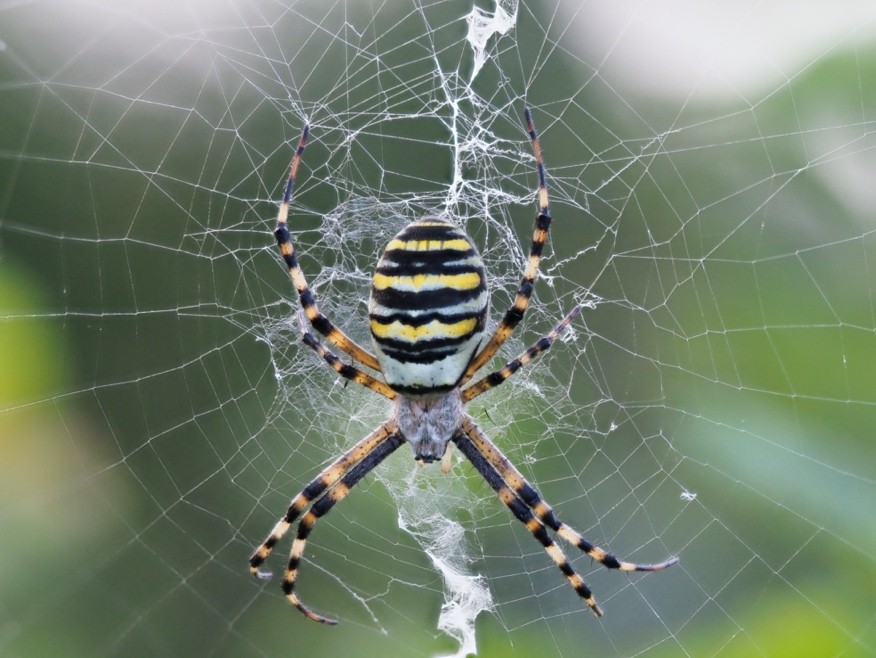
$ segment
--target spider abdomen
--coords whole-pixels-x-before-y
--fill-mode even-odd
[[[489,299],[483,262],[474,245],[462,230],[443,220],[430,218],[409,223],[387,246],[375,271],[369,305],[370,327],[378,360],[386,383],[395,390],[406,395],[430,395],[445,392],[457,386],[482,338]]]

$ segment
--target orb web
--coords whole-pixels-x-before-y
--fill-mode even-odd
[[[868,515],[876,480],[869,430],[876,420],[873,192],[874,17],[865,2],[817,12],[765,7],[694,8],[680,2],[496,4],[190,2],[21,2],[0,7],[1,104],[0,317],[4,339],[0,415],[3,431],[0,526],[11,545],[1,567],[0,646],[3,653],[274,655],[282,651],[368,650],[375,655],[576,655],[583,644],[599,655],[773,655],[799,647],[822,656],[873,653],[874,527]],[[271,234],[289,160],[305,121],[312,129],[289,218],[302,264],[323,311],[360,343],[367,344],[367,299],[372,269],[383,246],[405,223],[428,214],[447,216],[467,230],[484,256],[492,294],[491,327],[511,303],[526,259],[535,211],[535,168],[521,113],[531,106],[545,154],[554,224],[528,316],[491,366],[498,367],[546,332],[576,303],[586,307],[562,341],[498,389],[473,401],[468,411],[567,523],[622,558],[650,563],[678,553],[681,564],[656,575],[610,573],[566,545],[562,546],[607,613],[596,621],[536,542],[457,452],[450,473],[417,466],[404,446],[320,522],[309,541],[297,588],[304,602],[342,622],[332,630],[308,622],[285,603],[277,582],[253,582],[245,560],[296,494],[321,469],[387,417],[386,401],[341,380],[299,341],[302,318]],[[268,562],[282,572],[291,536]]]

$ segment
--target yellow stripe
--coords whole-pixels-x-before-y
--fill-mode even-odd
[[[388,324],[381,323],[376,321],[371,321],[371,330],[378,338],[387,338],[402,339],[412,342],[425,338],[434,338],[439,337],[446,338],[462,336],[472,331],[476,324],[476,318],[471,318],[454,323],[446,324],[436,320],[420,326],[411,326],[400,322],[396,320]]]
[[[478,272],[471,272],[451,275],[441,274],[425,274],[392,276],[376,273],[373,280],[373,284],[376,289],[381,290],[388,288],[418,292],[422,289],[452,288],[458,290],[468,290],[476,288],[481,282],[481,278]]]
[[[447,250],[468,251],[472,248],[470,243],[466,239],[459,238],[448,240],[411,240],[407,241],[398,239],[394,239],[386,246],[386,251],[398,250],[411,251],[430,251]]]

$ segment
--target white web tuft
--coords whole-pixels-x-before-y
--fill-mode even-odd
[[[382,480],[389,490],[398,508],[399,527],[412,536],[427,554],[437,572],[441,575],[444,586],[444,600],[437,623],[437,629],[458,641],[458,649],[452,656],[460,658],[477,653],[475,621],[480,613],[493,611],[495,607],[488,584],[483,576],[473,572],[472,567],[475,560],[471,555],[471,540],[466,538],[466,529],[455,519],[461,511],[479,503],[479,498],[454,485],[450,479],[454,474],[435,473],[436,468],[425,469],[400,460],[400,467],[388,469]]]
[[[509,33],[516,25],[518,10],[518,0],[497,0],[494,12],[489,12],[475,5],[465,19],[468,25],[468,31],[466,38],[474,52],[474,61],[470,81],[473,81],[486,62],[488,57],[487,51],[489,40],[495,36],[503,36]]]

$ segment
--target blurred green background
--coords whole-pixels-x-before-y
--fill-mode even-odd
[[[542,551],[466,465],[422,475],[425,488],[450,502],[497,608],[477,618],[478,655],[855,656],[876,653],[876,454],[872,446],[876,417],[876,37],[868,39],[876,19],[837,30],[783,67],[767,59],[749,88],[705,66],[700,78],[659,79],[659,55],[638,82],[623,59],[630,52],[647,61],[647,44],[636,45],[635,5],[623,20],[578,3],[518,7],[515,29],[486,40],[488,59],[475,78],[463,3],[279,3],[275,2],[24,2],[0,6],[0,528],[0,655],[296,655],[429,656],[454,653],[457,643],[436,629],[445,586],[426,554],[399,523],[387,480],[370,478],[320,525],[309,547],[300,593],[316,608],[342,620],[336,629],[308,623],[282,600],[277,583],[253,583],[245,561],[296,492],[344,447],[365,434],[386,411],[365,394],[342,386],[296,343],[291,288],[270,236],[285,167],[305,118],[315,125],[295,203],[304,267],[343,326],[362,339],[369,271],[379,248],[406,220],[443,206],[464,217],[497,282],[494,318],[510,300],[532,222],[532,166],[519,111],[532,105],[547,156],[555,222],[537,302],[516,346],[535,340],[576,300],[589,302],[572,342],[557,347],[522,385],[474,404],[472,412],[565,519],[600,544],[640,562],[681,555],[680,566],[645,578],[605,572],[568,550],[607,611],[600,622],[587,613]],[[801,37],[778,29],[763,38],[768,13],[737,11],[730,30],[742,54],[748,29],[769,43]],[[461,151],[462,200],[451,200],[454,135],[471,139]],[[386,468],[388,481],[411,472],[404,447]],[[678,32],[692,18],[667,2],[660,13]],[[804,20],[827,23],[827,4],[810,3]],[[271,562],[280,570],[288,539]]]

